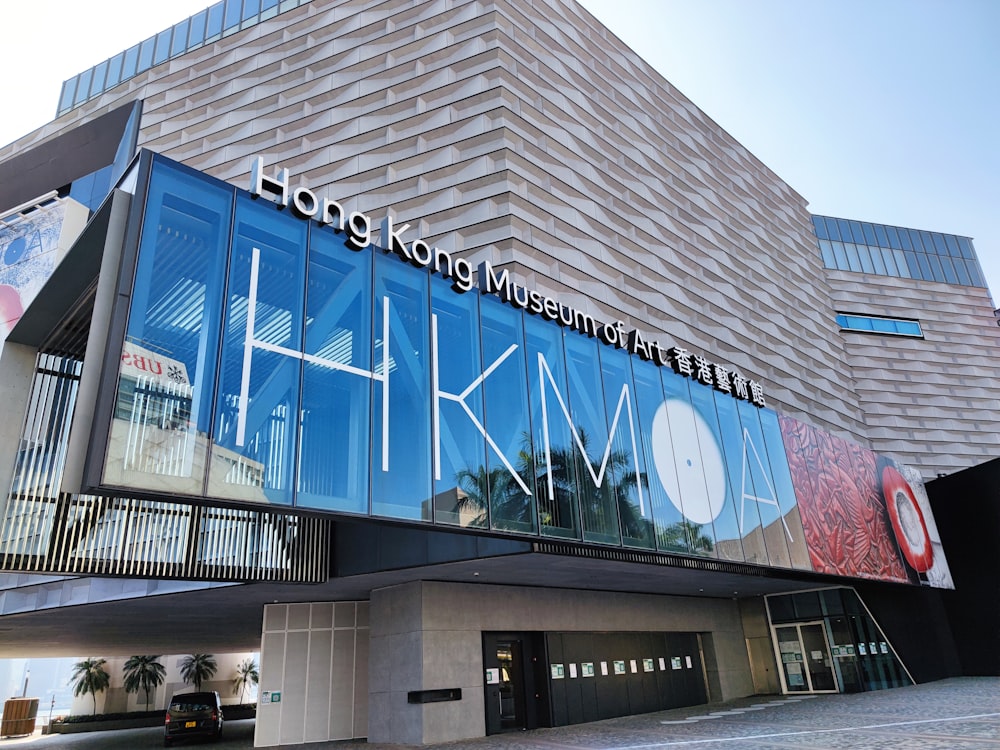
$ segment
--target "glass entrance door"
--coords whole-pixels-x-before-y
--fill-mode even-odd
[[[786,692],[837,692],[838,688],[829,647],[822,621],[773,627],[774,636],[781,668],[782,683]]]

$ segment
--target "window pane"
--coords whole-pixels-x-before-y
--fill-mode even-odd
[[[112,88],[120,82],[121,78],[121,66],[124,53],[119,53],[110,60],[107,75],[105,86],[106,90]]]
[[[928,257],[925,253],[915,253],[919,268],[919,278],[929,281],[936,280],[931,269]]]
[[[905,251],[906,264],[910,278],[922,279],[925,278],[918,263],[917,253],[910,251]]]
[[[139,45],[136,45],[126,50],[122,66],[121,81],[125,81],[135,75],[138,61],[139,51]]]
[[[966,262],[968,270],[972,279],[973,285],[982,287],[986,287],[978,262],[974,260],[970,260]]]
[[[155,38],[149,38],[141,43],[139,53],[139,58],[137,72],[138,74],[148,69],[152,64],[155,40]]]
[[[848,222],[843,219],[837,219],[836,221],[838,226],[840,237],[843,242],[853,242],[852,233]]]
[[[868,247],[865,245],[858,245],[857,248],[863,273],[874,274],[874,267],[870,255]]]
[[[664,401],[664,395],[659,368],[651,363],[633,358],[632,364],[636,390],[636,402],[643,450],[649,478],[647,484],[656,537],[657,548],[666,552],[689,553],[687,526],[680,510],[679,499],[675,504],[667,494],[666,485],[654,459],[656,452],[663,443],[658,440],[654,442],[654,425],[658,411]]]
[[[950,235],[946,235],[944,238],[946,242],[948,253],[951,257],[961,257],[961,251],[959,247],[957,237]]]
[[[95,65],[93,76],[91,83],[89,96],[93,97],[100,93],[104,90],[104,81],[106,76],[108,63],[105,61],[96,66]]]
[[[186,19],[174,25],[173,32],[173,41],[170,50],[171,57],[178,55],[185,51],[187,42],[189,21]]]
[[[866,241],[864,235],[860,222],[851,220],[849,223],[854,242],[858,244],[865,244]]]
[[[881,247],[886,248],[890,247],[886,229],[883,225],[874,225],[874,229],[878,245]]]
[[[77,89],[74,104],[78,105],[87,100],[89,94],[90,84],[93,73],[93,69],[89,69],[79,75]]]
[[[865,243],[869,245],[876,245],[877,241],[873,225],[867,222],[862,223],[862,227],[865,239]]]
[[[248,21],[255,20],[260,11],[260,0],[243,0],[242,21],[246,22]]]
[[[960,237],[959,236],[958,241],[961,251],[962,257],[970,260],[976,258],[971,242],[968,238]]]
[[[904,252],[900,250],[894,250],[893,253],[898,273],[899,276],[905,278],[911,278],[912,276],[909,270],[908,261]]]
[[[204,41],[205,35],[206,18],[208,14],[207,10],[203,10],[191,17],[190,22],[188,40],[188,47],[189,49],[199,45]]]
[[[277,209],[271,202],[255,202],[243,193],[238,197],[228,287],[228,308],[216,405],[215,448],[209,474],[209,496],[287,505],[293,503],[293,480],[299,418],[299,385],[302,372],[302,359],[292,353],[302,352],[307,223]],[[244,355],[250,341],[250,357]]]
[[[880,318],[870,318],[871,328],[874,332],[887,333],[897,333],[896,321]]]
[[[369,508],[369,483],[368,460],[370,448],[372,379],[363,373],[372,373],[372,257],[370,253],[355,253],[346,248],[341,238],[312,226],[310,236],[306,314],[305,353],[311,358],[304,363],[300,431],[301,435],[297,471],[297,506],[367,514]]]
[[[951,257],[942,256],[938,258],[944,274],[945,282],[952,284],[958,284],[958,279]]]
[[[909,230],[903,229],[899,229],[898,232],[899,237],[903,250],[908,251],[913,251],[913,242]]]
[[[836,260],[834,256],[833,248],[829,240],[824,240],[819,241],[822,256],[825,267],[830,268],[836,268]]]
[[[845,243],[845,248],[847,255],[849,270],[856,272],[861,272],[862,268],[858,251],[858,247],[853,243]]]
[[[811,570],[811,561],[802,533],[793,533],[790,529],[801,529],[801,518],[793,485],[778,415],[770,409],[765,408],[759,410],[760,421],[780,511],[780,530],[776,522],[764,529],[769,551],[772,547],[771,536],[771,526],[779,533],[783,533],[790,559],[790,566],[799,569]]]
[[[152,173],[131,298],[125,346],[121,360],[117,403],[110,435],[104,481],[110,484],[145,488],[160,492],[201,495],[208,456],[217,351],[204,343],[218,338],[222,326],[223,291],[233,190],[227,186],[216,186],[157,160]],[[229,459],[227,454],[215,454],[218,460]]]
[[[221,34],[223,28],[224,2],[220,1],[208,9],[208,17],[205,40],[211,41],[217,36]]]
[[[875,274],[886,275],[887,271],[883,260],[882,249],[875,246],[869,247],[872,262]]]
[[[742,488],[745,494],[755,495],[752,479],[744,487],[742,454],[744,443],[736,399],[703,386],[694,385],[691,390],[692,401],[700,414],[711,426],[722,457],[719,474],[725,480],[713,525],[717,543],[716,550],[719,558],[767,565],[767,556],[759,512],[755,505],[743,506],[738,494]]]
[[[836,220],[831,218],[825,218],[824,222],[828,233],[829,239],[834,240],[843,240],[840,234],[839,228]]]
[[[537,520],[534,453],[530,438],[531,434],[522,314],[492,296],[483,296],[480,302],[482,326],[482,357],[484,371],[494,367],[482,386],[485,403],[486,425],[493,444],[487,454],[485,477],[469,478],[482,493],[482,485],[486,485],[490,506],[491,527],[495,529],[531,533],[537,532]]]
[[[373,382],[373,433],[371,462],[373,514],[415,520],[430,520],[432,491],[431,456],[431,412],[429,340],[430,327],[428,277],[417,274],[393,256],[378,255],[375,262],[375,328],[374,369],[384,380]],[[388,330],[388,349],[383,339],[386,325]]]
[[[889,246],[894,249],[899,250],[903,249],[903,246],[896,228],[889,225],[886,230],[889,241]]]
[[[543,535],[576,539],[580,538],[577,496],[578,488],[577,465],[572,459],[575,448],[569,427],[559,408],[556,393],[561,393],[564,400],[567,391],[562,329],[534,317],[525,316],[524,320],[529,378],[532,430],[532,437],[535,453],[540,528]]]
[[[156,38],[156,46],[153,64],[157,65],[167,60],[170,52],[170,42],[172,29],[168,29],[159,33]]]
[[[972,285],[972,281],[966,266],[967,262],[963,259],[955,259],[954,262],[955,269],[958,279],[958,283],[965,285]]]
[[[814,228],[814,230],[818,238],[822,240],[826,240],[830,239],[828,235],[823,217],[817,216],[812,216],[812,221]]]
[[[934,232],[931,235],[935,252],[938,255],[949,255],[944,236],[940,233]]]
[[[892,276],[898,276],[900,275],[896,265],[896,261],[894,251],[888,248],[883,248],[881,252],[887,275]]]
[[[226,0],[225,18],[223,26],[224,32],[230,29],[238,26],[240,19],[242,7],[242,0]]]
[[[835,268],[842,270],[849,270],[849,264],[844,243],[840,242],[833,242],[832,244],[836,263],[835,264]]]
[[[431,408],[438,409],[436,442],[432,447],[432,462],[434,469],[434,521],[468,527],[484,527],[488,526],[489,484],[486,468],[487,450],[482,383],[466,394],[486,370],[481,360],[478,294],[456,294],[447,280],[435,276],[431,282],[432,308],[432,326],[431,355],[439,394]]]
[[[75,77],[64,82],[60,100],[59,111],[63,112],[69,109],[73,106],[74,96],[78,79],[78,77]]]

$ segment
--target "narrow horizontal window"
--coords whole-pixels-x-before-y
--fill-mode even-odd
[[[923,338],[923,333],[919,321],[914,320],[840,313],[836,316],[836,320],[841,330],[880,334]]]

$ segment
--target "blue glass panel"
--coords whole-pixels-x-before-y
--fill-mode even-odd
[[[896,332],[900,334],[914,336],[922,336],[922,330],[918,321],[896,320]]]
[[[89,94],[90,84],[93,73],[93,69],[89,69],[79,75],[74,105],[78,105],[86,101]]]
[[[198,46],[203,42],[205,37],[206,21],[208,14],[208,10],[203,10],[191,17],[190,20],[187,45],[189,49]]]
[[[780,428],[779,417],[775,412],[769,409],[760,409],[759,414],[765,446],[781,514],[781,527],[790,557],[790,565],[795,568],[808,570],[812,567],[804,537],[798,508]]]
[[[110,89],[119,83],[121,79],[121,69],[124,53],[120,53],[111,58],[108,64],[108,70],[105,85],[105,89]]]
[[[848,266],[848,270],[855,272],[861,272],[862,268],[857,244],[851,243],[845,243],[845,249],[847,254]]]
[[[814,227],[814,231],[818,239],[825,240],[829,240],[830,238],[828,232],[827,232],[824,218],[820,216],[812,216],[812,222]]]
[[[844,243],[840,242],[834,242],[832,243],[835,260],[835,268],[842,270],[849,270],[850,266],[848,261]]]
[[[934,252],[938,255],[949,255],[948,251],[947,244],[943,235],[937,232],[930,233],[933,243]]]
[[[263,0],[261,4],[261,10],[262,14],[266,14],[268,10],[276,9],[278,5],[279,0]]]
[[[866,241],[863,230],[859,221],[850,220],[849,224],[854,242],[858,244],[865,244]]]
[[[524,319],[531,405],[532,441],[535,450],[536,478],[540,528],[543,535],[579,539],[580,535],[577,508],[578,486],[577,467],[573,457],[576,450],[569,426],[561,410],[557,397],[557,392],[564,401],[567,392],[565,359],[563,349],[563,331],[552,324],[527,315]]]
[[[848,321],[846,316],[842,314],[838,314],[836,317],[836,321],[838,325],[842,328],[848,327]]]
[[[825,239],[819,241],[822,256],[825,268],[836,268],[836,260],[831,242]]]
[[[657,548],[662,551],[686,553],[690,552],[688,525],[681,512],[679,498],[674,502],[668,494],[666,488],[675,474],[671,456],[667,473],[662,476],[657,467],[657,454],[661,463],[666,463],[671,444],[669,426],[665,415],[657,420],[657,415],[664,402],[664,397],[659,368],[650,363],[633,358],[633,370],[639,426],[647,474],[647,486],[654,522]]]
[[[657,471],[672,502],[680,508],[684,517],[681,528],[687,537],[687,542],[692,553],[715,557],[717,553],[713,522],[725,503],[726,495],[726,483],[721,448],[712,428],[697,411],[691,401],[689,380],[661,367],[661,375],[665,398],[653,421],[653,452]]]
[[[622,542],[625,546],[652,549],[656,547],[649,488],[650,468],[645,459],[638,415],[636,388],[632,374],[632,358],[624,351],[602,346],[600,353],[606,412],[610,420],[608,428],[613,440],[613,455],[624,457],[623,465],[615,482]]]
[[[372,514],[417,520],[431,520],[432,477],[431,472],[431,411],[429,337],[430,329],[428,275],[418,273],[394,257],[378,254],[375,265],[375,370],[384,380],[374,382],[372,460]],[[384,349],[386,330],[388,334],[388,349]]]
[[[951,258],[946,256],[942,256],[938,258],[941,265],[945,280],[947,283],[954,284],[958,284],[958,278]]]
[[[104,83],[107,72],[108,63],[106,61],[95,66],[90,88],[89,96],[93,97],[100,93],[104,90]]]
[[[357,253],[348,249],[340,238],[313,225],[310,230],[305,342],[306,359],[303,372],[296,506],[367,514],[369,507],[369,485],[368,458],[370,450],[372,378],[372,257],[370,253]]]
[[[877,245],[878,243],[873,225],[867,222],[862,222],[862,228],[865,240],[865,244],[870,245]]]
[[[982,287],[986,287],[986,285],[979,265],[976,260],[968,260],[966,263],[967,268],[972,279],[973,285]]]
[[[888,319],[875,317],[870,318],[871,328],[874,332],[883,333],[896,333],[897,331],[896,321]]]
[[[885,226],[876,224],[874,226],[874,230],[877,242],[875,243],[882,248],[889,248],[890,246]]]
[[[219,0],[221,1],[208,8],[208,17],[205,38],[206,41],[211,41],[221,33],[223,29],[223,25],[225,5],[224,0]]]
[[[723,559],[768,564],[759,514],[752,503],[749,507],[739,501],[742,488],[743,440],[735,399],[730,395],[696,385],[691,388],[692,399],[699,413],[712,428],[723,454],[725,486],[725,503],[713,524],[717,542],[717,555]],[[754,494],[751,486],[749,494]]]
[[[553,463],[565,466],[573,465],[573,473],[577,479],[577,497],[584,540],[608,544],[621,544],[617,504],[627,499],[630,472],[633,483],[636,473],[634,455],[621,447],[620,437],[628,430],[626,425],[617,424],[614,436],[609,433],[610,415],[606,415],[598,340],[571,333],[564,338],[568,389],[563,398],[569,410],[568,414],[554,401],[550,402],[549,418],[566,419],[571,432],[572,442],[569,456],[553,456]],[[617,393],[609,395],[617,400],[624,392],[619,388]]]
[[[826,217],[824,221],[829,240],[839,241],[843,240],[836,220],[832,218]]]
[[[886,230],[889,241],[889,247],[898,250],[904,249],[903,248],[901,240],[896,228],[892,226],[887,226]]]
[[[888,276],[900,276],[897,266],[894,251],[888,248],[881,248],[881,255]]]
[[[256,18],[260,11],[260,0],[243,0],[242,21],[246,22]]]
[[[861,264],[861,270],[865,273],[871,274],[874,273],[874,267],[870,255],[868,247],[865,245],[856,245]]]
[[[964,237],[957,238],[960,248],[962,257],[971,260],[976,258],[971,240]]]
[[[903,250],[893,250],[893,254],[898,274],[901,278],[911,278],[912,276],[909,270],[908,260]]]
[[[152,172],[134,280],[114,418],[111,429],[104,479],[107,484],[148,488],[155,491],[200,495],[204,486],[216,367],[216,352],[222,324],[223,291],[233,188],[206,182],[202,176],[157,160]]]
[[[908,273],[910,278],[922,279],[923,277],[919,264],[918,265],[917,253],[910,251],[904,251]]]
[[[958,280],[958,283],[965,285],[972,285],[971,277],[967,269],[967,262],[963,259],[954,259],[954,265]]]
[[[953,235],[945,235],[944,237],[949,255],[956,258],[961,257],[961,250],[960,250],[957,237]]]
[[[537,532],[537,509],[535,505],[535,458],[530,438],[532,431],[529,419],[529,403],[522,314],[491,295],[480,299],[483,371],[489,373],[483,383],[486,425],[491,442],[484,475],[468,478],[481,495],[485,486],[489,498],[491,527],[498,530],[532,533]]]
[[[837,229],[842,242],[854,242],[854,239],[851,235],[851,225],[847,223],[847,219],[834,219],[837,223]]]
[[[481,357],[478,294],[456,294],[445,279],[434,277],[431,281],[432,320],[431,337],[433,409],[437,410],[435,442],[431,449],[434,474],[434,521],[469,527],[488,526],[489,484],[486,467],[487,451],[482,376],[485,369]]]
[[[771,465],[762,424],[762,410],[744,401],[737,401],[744,437],[742,473],[744,492],[743,503],[748,506],[754,504],[760,515],[767,553],[766,564],[779,567],[791,567],[791,557],[787,542],[790,532],[782,513],[776,487],[774,471]],[[752,485],[753,497],[747,495]]]
[[[241,193],[237,200],[233,248],[228,281],[228,315],[222,355],[214,432],[215,448],[209,474],[209,496],[290,505],[293,501],[295,455],[299,420],[299,385],[301,381],[307,223],[277,209],[271,202],[256,202]]]
[[[240,20],[242,8],[242,0],[226,0],[225,16],[223,26],[224,31],[228,31],[233,28],[238,27]]]
[[[933,247],[933,243],[928,232],[916,230],[909,230],[910,237],[915,251],[934,252]]]
[[[915,253],[915,254],[919,269],[919,278],[929,281],[936,280],[933,275],[928,259],[928,256],[924,253]]]
[[[136,73],[140,73],[148,69],[153,64],[153,58],[155,38],[151,37],[141,43],[139,51],[139,59]]]
[[[176,24],[173,28],[173,40],[170,49],[170,56],[172,57],[180,54],[186,50],[188,34],[189,20],[186,19]]]
[[[136,68],[138,61],[140,46],[136,45],[125,51],[122,66],[121,77],[121,81],[127,80],[136,74]]]
[[[871,256],[871,261],[874,267],[874,273],[881,275],[887,275],[887,270],[883,258],[883,250],[876,246],[872,246],[868,248]]]
[[[63,112],[69,109],[73,106],[74,98],[78,77],[75,77],[64,82],[59,105],[59,111]]]
[[[903,251],[913,251],[913,242],[909,230],[901,228],[898,230],[898,234]]]
[[[156,43],[153,64],[157,65],[165,61],[169,58],[170,50],[170,44],[172,29],[166,29],[158,34],[156,38]]]

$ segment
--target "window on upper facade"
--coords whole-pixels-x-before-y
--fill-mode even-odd
[[[914,320],[840,313],[835,317],[841,330],[891,335],[923,338],[923,333],[919,321]]]

